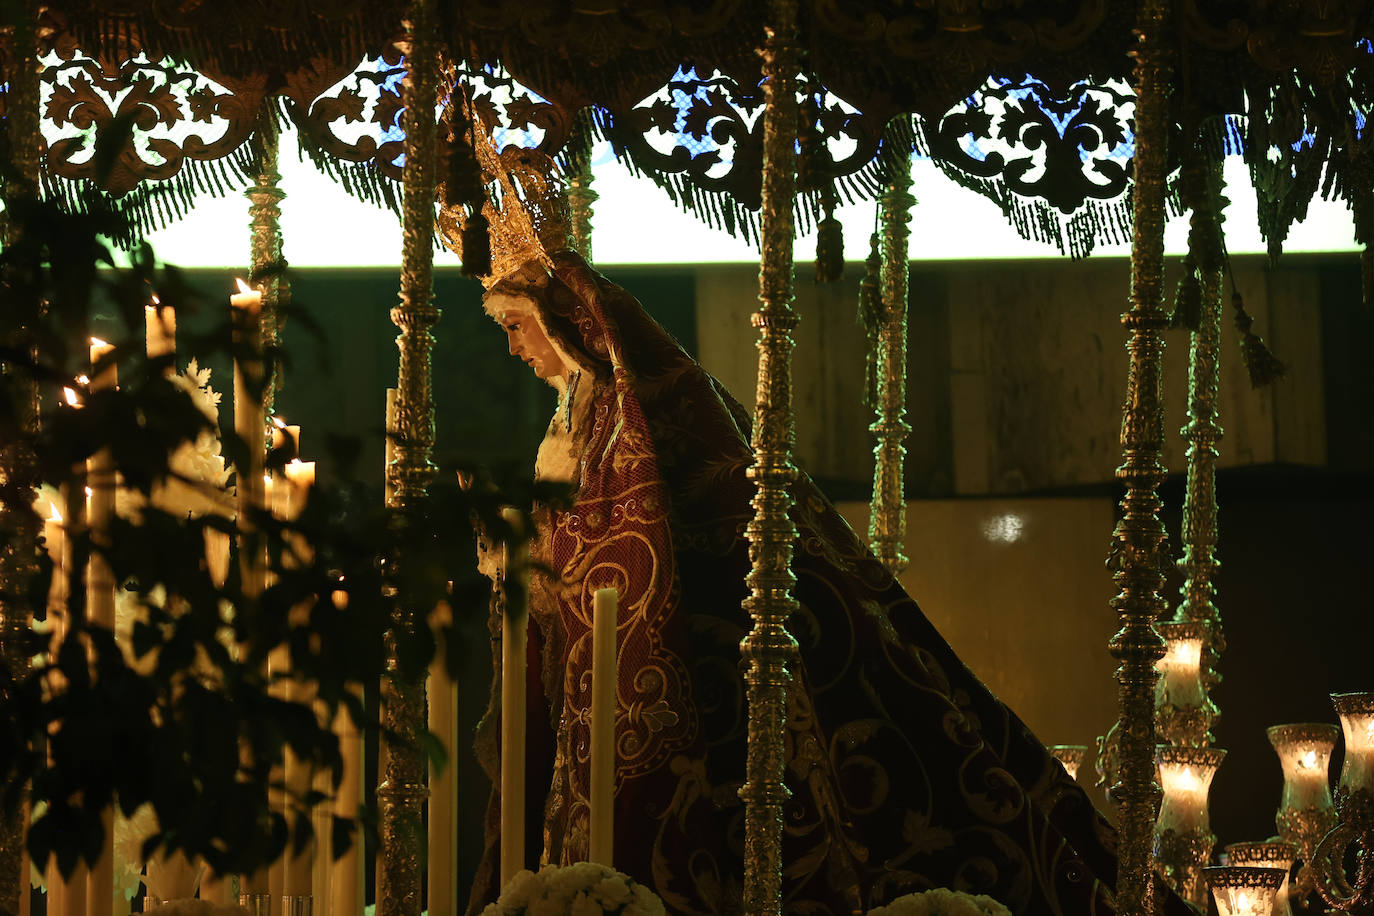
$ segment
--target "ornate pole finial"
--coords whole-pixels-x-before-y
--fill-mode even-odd
[[[904,491],[905,438],[911,430],[906,420],[906,350],[909,266],[908,248],[910,211],[915,199],[909,192],[912,183],[909,153],[898,131],[889,127],[884,138],[888,177],[879,200],[881,260],[882,317],[879,331],[876,373],[876,421],[869,428],[876,436],[874,478],[869,529],[870,549],[895,577],[907,567],[908,559],[903,552],[906,529],[906,509]]]
[[[789,667],[798,647],[785,622],[798,605],[792,593],[796,581],[791,565],[797,530],[788,513],[794,502],[790,488],[798,473],[791,459],[795,435],[791,383],[792,334],[798,319],[792,308],[794,197],[796,181],[795,148],[799,119],[795,88],[798,65],[796,0],[771,0],[765,41],[762,51],[765,100],[761,230],[760,308],[751,318],[760,335],[755,425],[752,438],[754,462],[747,473],[756,482],[755,514],[747,529],[753,565],[746,581],[751,593],[744,601],[754,625],[741,644],[748,695],[746,782],[739,792],[745,803],[745,857],[744,911],[752,916],[778,916],[781,912],[783,806],[789,794],[783,782],[785,767],[786,695],[791,679]]]
[[[1164,645],[1152,624],[1167,606],[1160,594],[1167,563],[1167,536],[1159,514],[1161,505],[1157,490],[1166,473],[1161,457],[1163,441],[1162,376],[1163,332],[1168,322],[1161,297],[1169,118],[1171,0],[1143,0],[1138,9],[1134,78],[1136,106],[1130,308],[1121,318],[1128,332],[1129,373],[1121,432],[1124,462],[1115,472],[1126,488],[1120,520],[1114,532],[1109,561],[1119,592],[1110,604],[1119,614],[1121,626],[1108,645],[1119,663],[1119,781],[1111,792],[1119,807],[1121,826],[1117,894],[1119,916],[1149,916],[1153,912],[1151,840],[1161,795],[1155,772],[1155,664],[1163,655]]]
[[[392,460],[386,465],[387,500],[392,507],[418,508],[436,471],[432,460],[434,425],[431,367],[432,329],[440,315],[433,302],[432,266],[437,173],[435,108],[438,64],[436,0],[412,0],[403,49],[407,71],[402,83],[405,162],[403,173],[403,240],[399,303],[390,314],[401,333],[396,341],[400,352]],[[427,721],[424,677],[403,673],[397,653],[396,634],[424,616],[412,607],[398,614],[388,639],[388,673],[382,684],[383,729],[390,735],[385,771],[379,788],[380,850],[377,878],[377,916],[419,916],[423,908],[422,881],[423,808],[427,794],[427,769],[420,742]]]

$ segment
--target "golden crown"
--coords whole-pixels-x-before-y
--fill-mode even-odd
[[[488,289],[530,262],[538,262],[551,271],[553,266],[552,253],[571,247],[571,215],[566,186],[556,162],[541,151],[513,146],[499,152],[482,120],[469,107],[469,116],[474,118],[474,130],[465,134],[473,137],[475,156],[488,188],[482,211],[488,222],[492,273],[481,278],[484,287]],[[440,207],[438,227],[442,242],[462,257],[462,234],[469,215],[462,204]]]

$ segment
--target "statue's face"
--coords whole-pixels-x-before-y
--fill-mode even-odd
[[[550,342],[535,316],[535,304],[528,298],[497,294],[490,297],[485,304],[488,311],[497,317],[498,322],[506,332],[510,354],[521,359],[532,368],[538,378],[546,380],[564,375],[566,368],[561,358]]]

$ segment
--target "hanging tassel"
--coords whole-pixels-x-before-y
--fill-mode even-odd
[[[826,196],[826,216],[818,223],[815,275],[816,283],[828,283],[837,281],[842,278],[844,269],[844,246],[842,224],[834,217],[835,203],[833,187]]]
[[[460,136],[455,136],[445,145],[447,153],[446,176],[443,185],[443,202],[446,207],[452,207],[464,202],[483,199],[484,193],[483,176],[472,149]]]
[[[865,371],[864,405],[871,408],[878,403],[878,381],[877,358],[881,331],[884,321],[884,306],[881,293],[881,252],[879,235],[875,233],[871,236],[870,253],[865,262],[866,272],[860,284],[858,303],[858,318],[865,331],[867,340]]]
[[[461,274],[470,277],[484,277],[491,273],[491,255],[488,220],[479,210],[465,220],[462,233],[462,261]]]
[[[1169,319],[1169,327],[1174,329],[1184,327],[1191,331],[1199,330],[1201,319],[1201,285],[1198,279],[1194,258],[1191,252],[1184,257],[1182,266],[1183,272],[1176,291],[1174,307]]]
[[[1252,332],[1253,319],[1244,308],[1242,296],[1237,292],[1232,293],[1232,303],[1235,314],[1235,325],[1242,338],[1241,344],[1243,361],[1249,374],[1252,388],[1258,388],[1269,384],[1285,374],[1287,368],[1271,352],[1260,337]]]

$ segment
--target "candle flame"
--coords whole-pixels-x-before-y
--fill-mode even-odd
[[[90,343],[92,347],[107,348],[111,346],[107,341],[97,337],[90,337]]]
[[[151,298],[151,302],[153,306],[160,305],[160,299],[156,294],[152,294]]]
[[[1318,765],[1317,754],[1316,750],[1308,750],[1299,758],[1298,763],[1299,767],[1303,769],[1316,769]]]
[[[236,278],[235,281],[237,285],[239,293],[246,294],[253,292],[253,289],[240,278]]]
[[[50,515],[47,521],[59,524],[63,523],[64,519],[55,504],[50,507]]]
[[[1196,639],[1182,639],[1170,642],[1166,654],[1160,663],[1161,667],[1198,668],[1200,664],[1201,648],[1201,641]]]
[[[63,392],[64,398],[69,405],[73,407],[79,406],[79,401],[77,393],[73,388],[67,387],[63,387]]]
[[[88,485],[85,489],[85,494],[88,498],[93,495],[93,489]]]
[[[287,428],[287,424],[278,416],[271,417],[271,422],[275,425],[280,429],[284,430]]]

